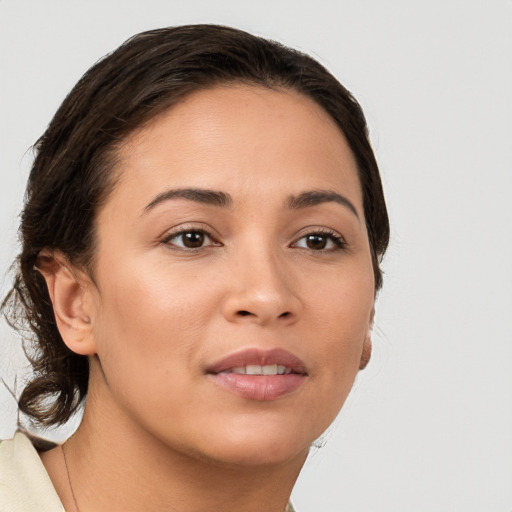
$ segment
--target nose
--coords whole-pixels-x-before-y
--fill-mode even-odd
[[[255,253],[240,255],[236,261],[232,261],[228,289],[225,299],[222,306],[224,316],[229,322],[244,323],[252,323],[264,326],[273,324],[280,325],[291,325],[298,320],[302,306],[297,293],[298,284],[290,267],[291,262],[286,263],[286,257],[280,257],[271,251],[262,251]]]

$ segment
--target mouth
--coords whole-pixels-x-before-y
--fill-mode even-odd
[[[272,364],[274,365],[250,365],[232,368],[218,373],[223,374],[227,374],[256,375],[286,375],[294,372],[293,371],[292,368],[282,365]]]
[[[293,393],[304,383],[308,375],[305,364],[299,358],[287,351],[280,349],[265,351],[257,349],[247,349],[230,355],[208,367],[207,374],[210,379],[224,390],[235,394],[245,399],[261,401],[277,400]]]

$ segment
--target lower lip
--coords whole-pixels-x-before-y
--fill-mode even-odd
[[[253,375],[230,373],[210,374],[214,382],[225,389],[247,399],[259,401],[272,401],[286,396],[294,392],[304,383],[306,376],[301,374],[271,375]]]

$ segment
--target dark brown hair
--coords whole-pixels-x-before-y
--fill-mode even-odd
[[[35,145],[36,155],[28,182],[20,229],[22,247],[13,288],[3,303],[4,313],[12,326],[32,332],[25,348],[33,367],[33,376],[19,397],[19,409],[41,425],[54,425],[66,422],[86,396],[88,387],[88,359],[69,350],[62,340],[56,325],[52,306],[44,279],[35,267],[38,256],[42,250],[58,250],[65,254],[71,263],[92,273],[94,264],[95,214],[115,185],[111,170],[115,163],[116,151],[127,135],[192,92],[222,84],[241,83],[279,89],[292,89],[312,99],[330,114],[344,134],[357,162],[363,197],[364,211],[373,261],[376,292],[382,285],[382,276],[379,264],[388,244],[389,224],[378,168],[369,142],[365,118],[359,105],[348,91],[321,65],[309,56],[279,44],[229,27],[210,25],[193,25],[153,30],[136,35],[87,71],[63,102],[45,132]]]

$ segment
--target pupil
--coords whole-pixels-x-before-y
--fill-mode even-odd
[[[197,248],[202,246],[204,242],[204,233],[198,232],[188,232],[183,235],[183,241],[185,246],[189,248]]]
[[[309,235],[307,238],[307,244],[308,248],[317,250],[324,249],[326,245],[327,241],[325,236],[320,235],[316,235],[312,234],[314,235]]]

